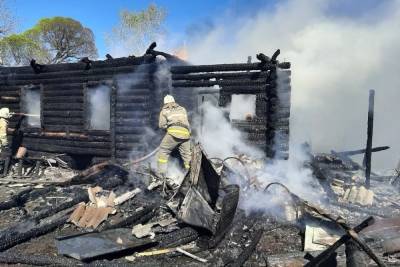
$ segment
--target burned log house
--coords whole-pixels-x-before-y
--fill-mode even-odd
[[[290,99],[290,64],[276,62],[279,49],[271,59],[263,54],[257,55],[261,62],[253,63],[205,65],[189,65],[184,62],[171,62],[171,57],[163,62],[156,59],[155,54],[147,54],[141,57],[112,58],[102,61],[84,60],[78,63],[47,65],[43,66],[32,62],[31,66],[15,67],[0,67],[0,107],[7,107],[14,113],[34,113],[35,117],[26,117],[20,126],[20,117],[14,116],[10,119],[9,128],[10,143],[19,126],[22,130],[22,141],[16,143],[14,137],[13,152],[20,146],[27,147],[28,156],[37,156],[49,153],[65,154],[75,162],[84,163],[85,167],[90,164],[110,159],[120,162],[128,159],[132,153],[137,156],[145,154],[158,145],[158,139],[152,144],[143,143],[143,136],[148,128],[157,129],[157,121],[163,95],[169,91],[192,113],[196,111],[205,94],[217,94],[220,106],[228,106],[234,94],[255,95],[255,115],[245,120],[234,120],[230,122],[246,134],[248,142],[263,149],[268,157],[288,158]],[[171,73],[160,78],[157,71],[167,66]],[[172,81],[172,88],[168,88]]]

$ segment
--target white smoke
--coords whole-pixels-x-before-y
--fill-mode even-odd
[[[289,198],[287,194],[267,194],[262,191],[270,182],[278,182],[283,184],[288,187],[290,191],[303,198],[314,203],[322,201],[324,194],[316,179],[313,177],[312,170],[304,166],[305,162],[309,159],[307,154],[302,150],[301,146],[293,146],[289,160],[273,160],[267,161],[260,150],[247,144],[242,132],[232,127],[227,116],[230,108],[221,108],[209,101],[205,101],[201,107],[203,118],[201,118],[201,113],[195,116],[194,123],[195,132],[199,134],[196,137],[203,147],[209,158],[215,158],[225,159],[229,157],[242,157],[243,154],[251,162],[241,159],[246,165],[247,171],[244,171],[243,166],[235,159],[224,162],[234,170],[244,174],[238,179],[235,174],[227,178],[233,183],[239,184],[242,188],[246,187],[247,182],[242,179],[254,179],[257,186],[253,186],[249,187],[241,201],[241,205],[247,212],[254,211],[262,211],[282,218],[285,204]],[[260,165],[253,168],[253,164]],[[202,131],[200,129],[202,123]]]
[[[229,108],[221,108],[214,105],[211,102],[207,101],[202,104],[200,113],[195,115],[193,122],[193,126],[197,135],[197,139],[202,145],[209,157],[215,157],[223,159],[227,157],[242,154],[246,154],[258,158],[262,157],[263,152],[254,147],[253,147],[246,143],[243,134],[238,130],[232,127],[229,120],[226,116],[229,111]]]
[[[41,103],[40,90],[38,89],[27,89],[24,96],[22,100],[23,102],[24,111],[29,114],[34,116],[27,116],[26,120],[28,125],[31,126],[36,127],[40,127],[41,125],[40,115],[41,113]]]
[[[91,129],[100,130],[110,130],[110,102],[111,88],[105,85],[101,85],[94,88],[89,88],[87,96],[89,101],[89,121]]]
[[[232,95],[232,96],[230,112],[230,119],[245,120],[246,116],[250,115],[252,118],[255,114],[256,106],[256,95],[247,95],[243,94],[235,95],[236,94]]]
[[[366,144],[368,93],[370,89],[376,89],[375,109],[374,146],[387,145],[391,146],[391,150],[373,154],[373,167],[381,169],[394,168],[399,158],[400,144],[398,140],[400,129],[397,116],[400,112],[399,97],[400,77],[397,73],[400,64],[397,59],[400,55],[400,36],[395,33],[400,26],[400,0],[378,1],[375,7],[367,8],[365,13],[352,16],[336,15],[330,12],[333,5],[349,5],[348,1],[324,0],[286,0],[279,1],[273,9],[269,8],[255,10],[251,17],[220,17],[208,34],[204,34],[193,42],[188,42],[187,46],[190,62],[197,64],[204,64],[238,62],[246,62],[247,56],[262,52],[270,55],[279,47],[282,52],[280,60],[291,61],[292,67],[291,144],[310,141],[315,151],[346,150],[363,148]],[[364,3],[356,1],[359,7],[363,7]]]

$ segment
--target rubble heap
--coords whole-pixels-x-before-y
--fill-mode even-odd
[[[130,265],[153,266],[162,264],[168,266],[327,266],[333,264],[352,266],[365,266],[359,264],[398,265],[400,261],[396,254],[400,249],[399,201],[396,174],[391,177],[372,175],[370,189],[364,187],[363,167],[339,153],[323,154],[311,154],[304,167],[312,170],[315,179],[314,190],[323,192],[318,203],[308,202],[278,180],[267,183],[258,175],[269,163],[243,155],[234,156],[228,159],[209,159],[198,144],[194,150],[191,171],[178,179],[161,180],[146,163],[122,166],[107,162],[95,165],[84,171],[77,173],[55,164],[50,168],[57,168],[61,177],[55,180],[52,172],[48,172],[39,179],[19,179],[3,178],[1,187],[0,224],[0,262],[6,264],[69,266],[85,265],[108,266]],[[272,201],[278,194],[284,201],[277,202],[275,207],[278,213],[265,210],[246,210],[241,204],[244,198],[258,191]]]

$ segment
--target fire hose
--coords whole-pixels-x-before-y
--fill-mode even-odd
[[[160,146],[159,146],[153,150],[153,151],[146,155],[140,158],[133,160],[126,164],[123,165],[126,166],[132,164],[136,164],[146,160],[151,157],[156,153],[157,153],[160,148]]]

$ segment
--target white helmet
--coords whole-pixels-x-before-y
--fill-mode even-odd
[[[1,108],[0,111],[0,118],[5,118],[7,119],[11,117],[10,112],[8,108]]]
[[[172,103],[176,102],[175,101],[174,97],[170,95],[166,95],[164,98],[164,104]]]

